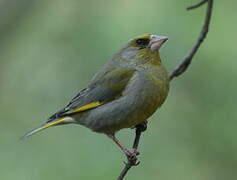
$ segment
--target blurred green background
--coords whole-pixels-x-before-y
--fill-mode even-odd
[[[81,126],[67,126],[52,128],[22,142],[17,139],[27,131],[38,126],[50,115],[61,108],[81,89],[85,86],[96,71],[129,39],[137,35],[147,33],[166,35],[170,38],[163,48],[161,53],[163,61],[170,72],[174,69],[189,50],[195,41],[202,26],[205,7],[188,12],[184,8],[197,2],[196,0],[177,1],[171,0],[120,0],[116,1],[106,0],[40,0],[0,0],[0,87],[0,180],[49,180],[64,179],[68,180],[115,179],[123,166],[124,156],[106,136],[93,133],[89,130]],[[168,99],[161,109],[152,116],[148,129],[142,138],[140,149],[141,154],[140,158],[141,164],[130,171],[126,179],[133,180],[141,179],[178,180],[234,180],[237,176],[237,130],[237,101],[236,94],[237,60],[236,49],[237,35],[236,10],[237,2],[233,0],[223,1],[215,1],[214,12],[209,35],[186,73],[172,82]],[[123,143],[130,147],[133,136],[133,130],[122,130],[118,135]]]

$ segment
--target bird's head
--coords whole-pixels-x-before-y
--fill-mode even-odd
[[[128,43],[122,48],[118,54],[124,60],[125,60],[130,63],[135,64],[150,63],[154,62],[155,63],[159,61],[160,61],[159,51],[161,47],[168,39],[168,37],[164,36],[155,35],[149,34],[144,34],[128,41]]]

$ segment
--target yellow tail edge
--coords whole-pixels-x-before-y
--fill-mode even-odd
[[[22,140],[35,134],[50,127],[57,125],[60,123],[64,122],[68,117],[64,117],[64,118],[53,121],[45,124],[41,126],[40,127],[33,130],[27,133],[20,138]]]

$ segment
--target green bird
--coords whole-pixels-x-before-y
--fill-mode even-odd
[[[22,137],[28,137],[40,131],[53,126],[68,124],[79,124],[87,127],[96,132],[105,134],[112,139],[127,156],[131,155],[133,152],[126,149],[115,137],[115,133],[124,128],[131,128],[147,120],[164,102],[167,96],[169,88],[169,76],[161,61],[159,50],[168,37],[148,34],[137,37],[128,41],[113,57],[92,79],[86,88],[80,91],[69,103],[66,107],[52,115],[43,125],[38,128],[31,131]]]

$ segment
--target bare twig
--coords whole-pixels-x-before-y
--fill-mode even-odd
[[[208,32],[210,22],[212,13],[213,1],[214,0],[204,0],[206,1],[201,1],[201,2],[193,6],[191,6],[187,9],[193,9],[199,7],[205,3],[207,3],[207,8],[206,15],[205,19],[204,24],[201,31],[197,41],[191,50],[178,67],[174,70],[170,76],[170,80],[171,80],[175,77],[179,76],[180,75],[184,72],[185,72],[188,67],[189,66],[191,62],[193,57],[199,48],[204,39],[205,39]]]
[[[187,10],[189,10],[197,8],[201,6],[207,2],[209,0],[203,0],[198,3],[194,5],[187,7]]]
[[[171,80],[175,77],[177,77],[183,73],[187,69],[191,62],[193,57],[199,48],[201,44],[205,38],[208,32],[208,30],[211,18],[213,4],[213,0],[202,0],[202,1],[195,5],[186,8],[189,10],[197,8],[201,6],[206,3],[207,3],[207,8],[206,12],[205,21],[200,34],[197,41],[189,53],[184,59],[178,67],[174,70],[170,76],[170,80]],[[133,149],[137,150],[142,132],[143,132],[146,130],[147,126],[147,122],[146,122],[136,126],[135,129],[136,134],[133,145]],[[127,161],[125,164],[125,166],[121,172],[117,180],[123,180],[128,171],[134,166],[137,166],[139,163],[136,158],[134,159],[127,159]]]

